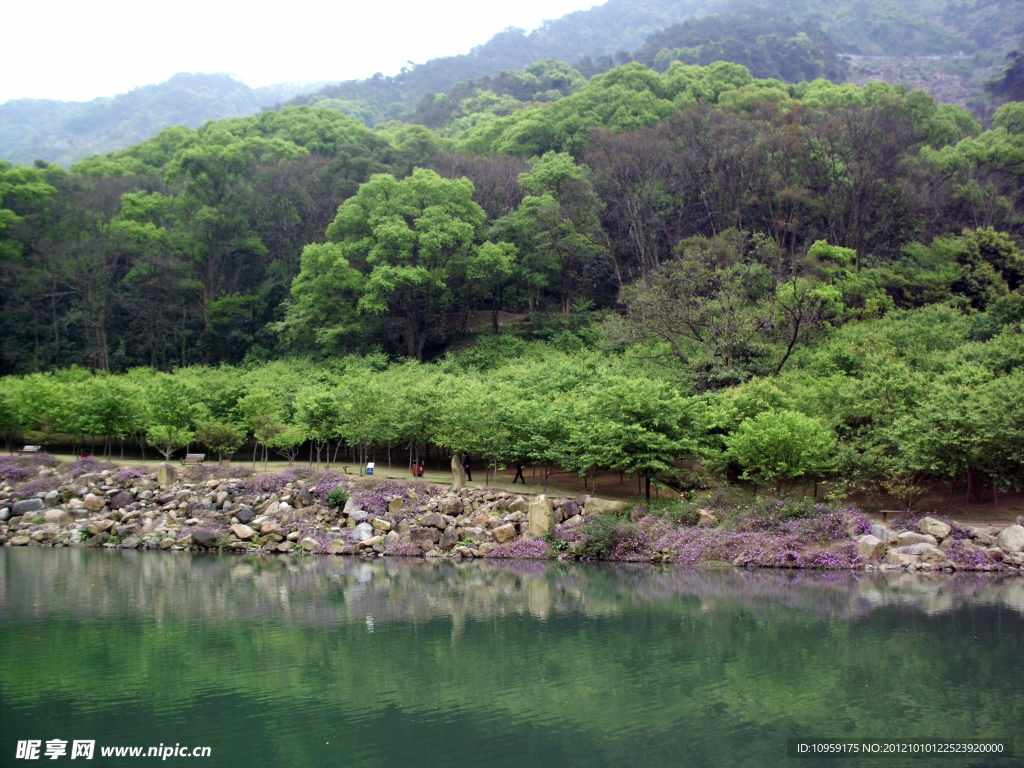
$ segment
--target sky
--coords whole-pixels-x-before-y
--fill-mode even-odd
[[[327,3],[229,2],[222,0],[181,0],[171,4],[116,0],[57,0],[48,3],[14,2],[4,9],[4,75],[0,80],[0,103],[13,98],[42,98],[82,101],[125,92],[137,86],[161,82],[178,72],[231,73],[253,87],[283,82],[310,82],[371,77],[376,71],[392,76],[410,60],[420,64],[431,58],[464,53],[510,25],[532,30],[543,21],[598,4],[603,0],[517,0],[511,3],[490,3],[477,0],[442,0],[438,2],[400,0]]]

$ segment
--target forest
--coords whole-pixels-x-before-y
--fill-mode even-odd
[[[823,480],[835,495],[870,484],[910,505],[937,482],[993,500],[1024,480],[1024,258],[1020,240],[1024,192],[1024,103],[1006,102],[985,129],[964,109],[898,86],[757,78],[742,64],[674,61],[659,71],[636,61],[590,77],[554,60],[469,84],[426,125],[394,120],[372,129],[332,108],[300,106],[166,130],[127,149],[88,158],[72,168],[0,165],[0,366],[0,428],[8,442],[97,444],[97,451],[169,456],[195,444],[214,454],[328,461],[401,451],[406,460],[437,451],[468,451],[494,469],[520,460],[553,472],[617,471],[686,493],[718,478],[743,479],[781,495]]]

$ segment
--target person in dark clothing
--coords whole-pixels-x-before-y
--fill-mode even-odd
[[[516,474],[513,480],[513,484],[515,484],[517,480],[521,480],[525,486],[525,479],[523,475],[523,464],[521,461],[516,463]]]
[[[462,465],[466,473],[467,481],[472,481],[471,470],[471,457],[467,454],[463,454]]]

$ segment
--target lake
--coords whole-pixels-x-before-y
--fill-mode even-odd
[[[521,562],[249,556],[108,550],[0,548],[0,765],[62,764],[69,756],[34,762],[14,759],[18,740],[95,740],[94,765],[131,765],[137,760],[100,756],[101,746],[209,746],[209,758],[168,757],[164,763],[221,766],[702,766],[929,765],[937,761],[904,758],[796,759],[787,757],[786,737],[1020,739],[1024,722],[1024,579],[975,574],[870,574]],[[1022,766],[1020,758],[943,758],[942,766]]]

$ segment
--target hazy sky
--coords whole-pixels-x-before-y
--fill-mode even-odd
[[[597,4],[604,0],[517,0],[511,3],[491,3],[479,0],[444,0],[437,2],[401,0],[330,3],[228,2],[221,0],[180,0],[171,4],[117,0],[58,0],[49,3],[15,2],[5,6],[4,73],[0,80],[0,102],[19,97],[83,100],[125,92],[136,86],[163,81],[177,72],[231,72],[253,87],[280,82],[306,82],[368,77],[374,73],[395,74],[409,60],[420,63],[435,57],[464,53],[509,25],[534,30],[542,21]]]

